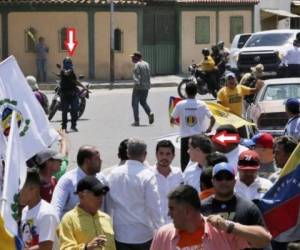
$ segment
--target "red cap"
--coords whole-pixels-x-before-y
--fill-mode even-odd
[[[260,167],[260,159],[258,154],[253,150],[248,150],[244,151],[239,155],[238,168],[240,170],[258,170]]]
[[[252,137],[252,141],[254,142],[256,146],[259,145],[265,148],[273,148],[273,136],[271,134],[267,133],[261,133],[257,134]]]

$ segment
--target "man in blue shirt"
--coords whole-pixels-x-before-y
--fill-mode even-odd
[[[36,55],[37,74],[37,81],[40,82],[47,82],[47,54],[49,53],[49,49],[47,45],[44,43],[44,39],[43,37],[39,37],[38,42],[35,47]]]

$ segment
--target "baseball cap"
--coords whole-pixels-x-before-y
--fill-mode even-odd
[[[225,76],[225,80],[228,80],[229,77],[236,78],[235,74],[232,72],[228,72]]]
[[[273,136],[271,134],[267,133],[259,133],[255,135],[252,138],[252,140],[256,146],[259,145],[265,148],[273,148]]]
[[[142,56],[143,55],[139,52],[137,51],[130,55],[130,57],[132,57],[141,58]]]
[[[239,156],[238,165],[238,169],[241,170],[258,170],[260,167],[260,162],[259,155],[253,150],[245,150],[247,151],[243,151]]]
[[[248,147],[246,148],[250,148],[256,145],[255,144],[253,141],[253,140],[245,138],[241,140],[240,144],[243,146]]]
[[[63,161],[63,155],[59,153],[56,151],[49,149],[47,149],[42,151],[37,154],[35,160],[36,158],[36,163],[39,165],[43,164],[45,162],[50,159]]]
[[[286,108],[291,111],[296,113],[299,112],[300,103],[299,99],[295,98],[291,98],[287,99],[287,100],[285,104]]]
[[[93,192],[96,196],[103,195],[104,195],[109,191],[109,187],[103,184],[94,176],[86,176],[78,182],[75,194],[79,194],[78,193],[83,191],[86,190]]]
[[[213,167],[213,177],[214,177],[221,172],[227,172],[234,176],[235,176],[235,171],[233,167],[229,164],[226,162],[222,162],[217,164]]]

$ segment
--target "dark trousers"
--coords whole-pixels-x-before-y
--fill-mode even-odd
[[[71,108],[70,112],[71,114],[71,125],[72,127],[76,127],[76,125],[78,117],[79,103],[79,99],[78,95],[71,95],[63,96],[62,94],[61,98],[62,112],[62,129],[66,129],[67,127],[68,118],[67,117],[69,109],[70,106]]]
[[[188,152],[187,153],[188,149],[188,141],[190,137],[183,137],[185,138],[181,138],[181,160],[180,158],[181,162],[181,168],[182,172],[184,171],[186,167],[189,162],[190,158]]]
[[[147,103],[148,90],[140,89],[135,89],[134,87],[132,94],[132,105],[134,117],[134,121],[137,122],[139,122],[139,104],[142,106],[148,116],[151,114],[151,110],[148,104]]]
[[[149,250],[151,246],[152,240],[149,241],[144,243],[138,244],[129,244],[116,241],[116,250]]]
[[[300,77],[300,64],[289,64],[288,67],[288,77]]]
[[[36,60],[37,72],[37,82],[47,82],[47,60],[45,59],[38,59]]]

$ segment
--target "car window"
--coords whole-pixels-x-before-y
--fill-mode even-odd
[[[239,40],[238,43],[237,47],[240,49],[243,47],[248,40],[250,38],[251,34],[246,34],[248,35],[241,35]]]
[[[299,98],[300,100],[300,84],[294,84],[290,83],[292,84],[284,84],[268,85],[266,88],[264,93],[261,97],[261,101],[265,101],[284,100],[290,98]]]
[[[249,47],[268,46],[279,46],[283,45],[292,37],[292,33],[270,33],[266,34],[253,34],[250,39],[249,39],[245,45],[245,47]]]

